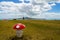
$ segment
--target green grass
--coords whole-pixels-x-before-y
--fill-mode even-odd
[[[26,28],[22,31],[24,31],[23,35],[24,33],[24,40],[60,40],[60,20],[56,21],[58,20],[8,20],[10,21],[6,20],[0,20],[0,40],[12,40],[12,38],[14,38],[16,34],[16,30],[13,29],[13,26],[17,23],[22,23],[26,25]]]

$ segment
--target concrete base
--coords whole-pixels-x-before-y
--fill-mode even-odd
[[[23,31],[21,30],[16,30],[16,36],[18,37],[22,37],[23,33]]]

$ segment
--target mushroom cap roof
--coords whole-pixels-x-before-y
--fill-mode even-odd
[[[13,28],[14,29],[21,30],[25,28],[25,25],[21,23],[17,23],[19,24],[15,24]]]

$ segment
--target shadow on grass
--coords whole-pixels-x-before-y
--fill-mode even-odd
[[[9,37],[9,39],[7,40],[31,40],[32,38],[32,37],[25,35],[24,35],[20,38],[16,36]]]

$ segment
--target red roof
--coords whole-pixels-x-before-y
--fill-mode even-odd
[[[25,28],[25,25],[20,23],[16,24],[15,24],[13,28],[14,29],[21,30]]]

